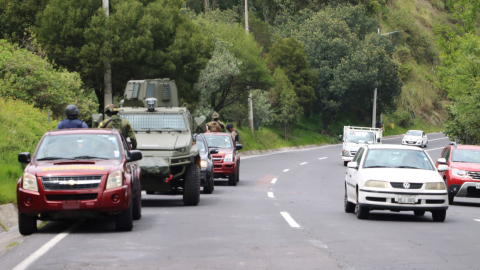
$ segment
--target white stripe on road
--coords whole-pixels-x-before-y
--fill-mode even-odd
[[[288,172],[289,170],[290,169],[286,169],[282,172]]]
[[[304,162],[299,165],[304,165],[308,163],[306,162]]]
[[[275,184],[277,180],[277,178],[273,178],[271,182],[273,184]]]
[[[323,157],[321,158],[318,159],[321,160],[328,158],[326,157]]]
[[[295,228],[299,228],[300,227],[298,223],[296,223],[294,219],[288,214],[290,213],[284,212],[280,212],[280,213],[291,227]]]
[[[445,138],[440,138],[428,140],[428,142],[431,141],[433,141],[445,139],[450,139],[447,137],[443,137]]]
[[[26,269],[33,263],[47,252],[52,248],[70,233],[74,230],[78,228],[83,222],[84,221],[79,221],[74,224],[61,233],[57,235],[53,238],[24,260],[14,268],[11,270],[22,270]]]
[[[474,221],[476,221],[480,222],[480,219],[474,219]]]
[[[242,156],[241,159],[247,159],[266,156],[272,155],[285,153],[302,151],[317,150],[323,148],[339,146],[342,146],[342,144],[331,144],[333,145],[328,145],[317,147],[302,149],[289,150],[281,151],[277,151],[273,153],[263,154],[259,155],[247,156]]]
[[[428,152],[429,151],[441,149],[445,148],[443,147],[439,147],[441,148],[437,148],[426,150],[424,150]]]
[[[328,249],[328,246],[327,246],[320,241],[318,240],[309,240],[315,247],[324,249]]]
[[[270,198],[274,198],[274,196],[273,192],[267,192],[268,197]]]

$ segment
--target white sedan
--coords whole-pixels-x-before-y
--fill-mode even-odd
[[[403,136],[402,141],[402,145],[411,145],[423,147],[427,147],[428,143],[428,138],[426,134],[423,131],[419,130],[410,130]]]
[[[366,145],[359,149],[352,162],[348,162],[345,183],[344,209],[348,214],[356,211],[357,219],[367,219],[371,210],[412,211],[418,216],[423,216],[426,211],[430,211],[434,221],[444,221],[448,207],[448,194],[443,180],[438,172],[448,170],[448,166],[441,165],[437,168],[425,151],[417,147],[393,145]]]

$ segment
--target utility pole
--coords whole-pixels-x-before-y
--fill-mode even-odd
[[[105,72],[104,75],[104,107],[105,107],[113,102],[112,94],[112,90],[111,69],[111,63],[109,59],[108,59],[104,61]],[[105,13],[106,16],[109,17],[109,0],[102,0],[102,2]]]
[[[248,117],[250,127],[253,135],[254,131],[254,127],[253,114],[253,98],[252,89],[249,87],[246,88],[249,89],[249,99],[248,97],[249,105],[249,119]],[[245,29],[247,34],[249,33],[248,16],[248,0],[245,0]]]

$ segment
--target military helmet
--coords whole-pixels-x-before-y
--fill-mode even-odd
[[[219,118],[219,114],[216,112],[214,112],[212,116],[213,119],[218,119]]]
[[[106,106],[104,112],[107,113],[114,114],[119,112],[119,111],[118,107],[114,104],[109,104],[111,105]]]
[[[230,123],[226,125],[226,129],[229,130],[229,129],[234,127],[232,123]]]
[[[67,117],[70,116],[77,116],[79,113],[79,111],[76,105],[71,104],[66,107],[65,114]]]

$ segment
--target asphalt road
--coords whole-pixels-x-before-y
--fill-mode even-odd
[[[260,156],[243,157],[239,185],[235,187],[227,186],[226,181],[216,181],[215,191],[210,195],[202,195],[200,205],[193,207],[184,207],[180,196],[143,195],[143,218],[134,222],[134,231],[121,233],[114,231],[114,223],[109,221],[88,220],[81,222],[51,222],[0,258],[0,269],[12,269],[26,260],[31,263],[28,269],[478,269],[480,246],[478,238],[480,226],[479,199],[456,199],[457,204],[449,207],[445,223],[433,222],[429,212],[423,217],[415,217],[412,212],[402,212],[372,211],[368,220],[358,220],[354,214],[348,214],[343,211],[344,179],[346,170],[341,159],[341,144],[313,149],[293,151]],[[441,134],[429,134],[428,154],[435,160],[449,140]],[[385,143],[400,143],[400,138],[383,141]]]

